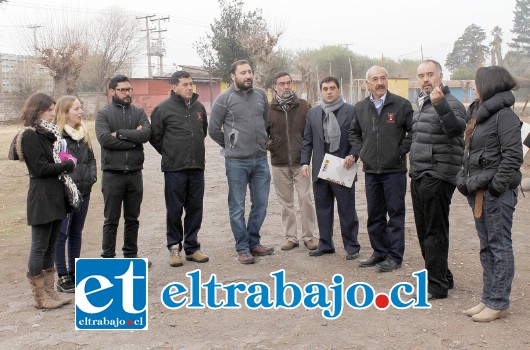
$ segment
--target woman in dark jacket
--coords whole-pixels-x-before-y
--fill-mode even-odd
[[[68,153],[77,158],[77,164],[75,170],[70,176],[76,185],[82,196],[83,202],[78,212],[69,212],[62,222],[60,233],[57,242],[55,257],[55,263],[58,275],[57,290],[61,292],[71,293],[75,292],[75,259],[80,257],[82,241],[82,232],[90,200],[90,193],[93,185],[97,179],[96,162],[88,132],[82,121],[83,112],[80,101],[75,96],[63,96],[57,101],[55,122],[67,144]],[[68,241],[68,259],[65,258],[65,249]]]
[[[517,83],[507,70],[498,66],[478,68],[475,79],[476,91],[480,103],[467,126],[463,167],[457,177],[457,185],[460,192],[467,196],[470,205],[474,212],[476,229],[480,240],[480,259],[483,269],[483,287],[481,303],[463,312],[477,322],[487,322],[508,316],[509,300],[514,272],[514,260],[511,235],[513,215],[517,201],[517,188],[521,179],[520,167],[523,161],[520,122],[519,117],[509,108],[516,102],[511,90],[517,87]]]
[[[54,256],[56,243],[62,220],[66,216],[65,187],[62,180],[67,177],[66,173],[75,170],[75,158],[61,160],[60,149],[61,139],[58,128],[52,122],[55,115],[55,102],[51,96],[43,93],[35,93],[29,97],[25,104],[22,112],[21,119],[25,128],[18,138],[17,143],[17,152],[20,160],[24,160],[28,169],[30,178],[27,202],[27,220],[31,228],[31,244],[27,277],[30,283],[37,308],[54,309],[68,303],[73,299],[63,299],[54,290]]]

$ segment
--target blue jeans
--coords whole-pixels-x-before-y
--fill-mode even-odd
[[[253,158],[239,159],[225,158],[226,174],[229,188],[228,195],[228,200],[230,223],[231,227],[236,243],[235,247],[237,252],[248,252],[252,248],[260,244],[260,230],[266,216],[271,177],[266,156]],[[247,224],[245,222],[245,204],[247,185],[250,191],[251,206]]]
[[[63,219],[60,232],[57,240],[55,254],[55,265],[59,276],[63,276],[75,272],[75,259],[80,257],[82,241],[82,233],[89,206],[90,198],[90,193],[83,196],[83,202],[79,211],[70,213]],[[68,247],[68,259],[65,258],[66,244]]]
[[[480,242],[480,259],[483,270],[483,285],[482,302],[488,307],[495,310],[503,310],[509,308],[509,300],[514,272],[514,259],[511,234],[513,215],[517,201],[517,189],[504,191],[498,198],[493,196],[486,191],[484,195],[483,213],[481,217],[475,220],[475,224]],[[475,196],[468,196],[468,201],[472,209],[475,207]]]

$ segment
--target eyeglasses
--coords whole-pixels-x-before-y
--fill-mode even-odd
[[[133,88],[131,87],[127,88],[115,88],[115,90],[121,92],[121,93],[132,92],[133,90]]]

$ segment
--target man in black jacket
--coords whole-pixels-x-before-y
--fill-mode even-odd
[[[356,159],[360,157],[363,162],[363,169],[365,173],[365,182],[368,214],[367,227],[373,254],[367,259],[359,262],[359,267],[368,267],[375,266],[382,272],[389,272],[401,267],[405,246],[404,228],[405,218],[405,198],[407,182],[407,173],[406,154],[410,150],[413,109],[410,102],[406,99],[388,91],[388,74],[385,68],[373,65],[366,73],[366,86],[370,92],[369,96],[355,105],[353,119],[349,131],[349,139],[352,145],[353,155]]]
[[[200,251],[200,244],[197,239],[198,232],[201,226],[203,214],[205,151],[204,139],[208,128],[206,111],[202,103],[198,101],[198,95],[193,92],[193,82],[189,72],[179,71],[173,74],[170,81],[171,87],[171,94],[169,98],[161,102],[153,111],[151,115],[151,135],[150,142],[157,151],[162,155],[161,165],[165,181],[165,199],[167,212],[166,235],[168,248],[170,252],[170,266],[176,267],[184,265],[180,253],[183,247],[186,255],[186,260],[202,263],[210,259]],[[181,218],[183,211],[185,211],[184,230]],[[181,246],[184,239],[184,247]]]
[[[418,98],[418,110],[413,117],[413,135],[410,153],[411,194],[417,234],[422,254],[428,274],[428,285],[429,299],[447,298],[448,290],[453,287],[453,276],[448,267],[449,229],[449,213],[451,201],[456,185],[456,175],[460,170],[464,147],[463,134],[466,126],[464,105],[450,94],[449,88],[442,84],[443,75],[441,65],[433,60],[425,60],[417,67],[418,82],[422,91]]]
[[[121,214],[122,204],[124,215],[124,243],[122,249],[125,258],[136,258],[138,250],[137,244],[140,209],[143,196],[143,186],[142,173],[144,158],[143,144],[149,140],[150,134],[150,126],[149,121],[144,110],[132,105],[132,89],[129,79],[123,75],[117,75],[109,81],[109,88],[112,94],[112,102],[105,107],[98,111],[95,124],[96,136],[101,146],[102,190],[104,202],[104,219],[102,246],[102,258],[115,258],[116,238],[118,225]]]

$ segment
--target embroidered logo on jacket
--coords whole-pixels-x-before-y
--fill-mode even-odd
[[[198,121],[202,121],[203,119],[202,112],[197,112],[197,119]]]
[[[386,113],[387,117],[386,122],[389,123],[395,123],[396,121],[396,113]]]

